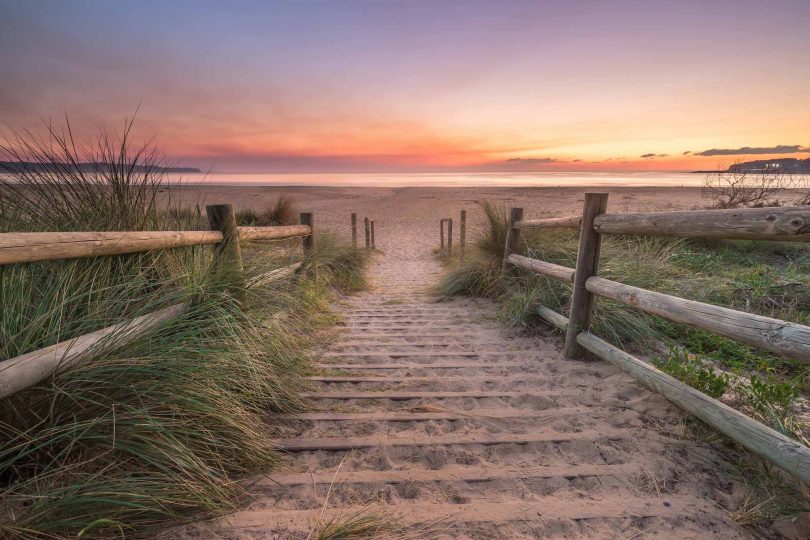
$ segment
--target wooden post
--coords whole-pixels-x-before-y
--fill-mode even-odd
[[[440,222],[440,251],[444,251],[445,247],[445,243],[444,228],[445,219],[441,219]]]
[[[582,350],[577,342],[577,336],[580,332],[589,330],[592,312],[593,296],[586,288],[586,281],[597,273],[601,243],[601,235],[594,230],[593,225],[595,217],[606,212],[608,199],[608,193],[586,193],[584,202],[580,232],[577,262],[569,315],[569,325],[567,330],[564,354],[566,358],[575,358],[581,355]]]
[[[314,218],[313,213],[309,212],[305,213],[300,213],[300,221],[302,225],[309,226],[311,230],[310,234],[304,237],[303,238],[302,244],[305,256],[311,252],[314,244],[315,227],[314,229]]]
[[[370,220],[370,226],[371,244],[372,250],[376,250],[375,237],[375,228],[374,224],[375,224],[374,220]]]
[[[466,227],[466,210],[461,210],[460,215],[460,228],[459,235],[460,257],[463,261],[465,253]]]
[[[243,264],[239,240],[235,211],[232,205],[228,204],[205,206],[210,229],[220,231],[224,239],[216,246],[214,254],[214,267],[217,272],[222,271],[233,274],[234,283],[239,284],[243,279]]]
[[[364,217],[365,235],[365,245],[367,250],[370,249],[370,228],[369,219],[367,216],[365,219]]]
[[[447,242],[448,250],[448,254],[452,254],[452,250],[453,230],[453,222],[452,218],[448,218],[448,235]]]
[[[357,217],[356,213],[351,213],[351,226],[352,244],[353,248],[357,249]]]
[[[513,227],[513,224],[523,219],[523,208],[512,208],[511,207],[507,224],[507,229],[502,270],[506,270],[508,262],[507,261],[508,256],[516,251],[520,241],[520,230]]]

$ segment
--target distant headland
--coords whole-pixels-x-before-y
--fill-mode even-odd
[[[734,164],[730,166],[725,170],[704,170],[692,171],[695,173],[718,173],[722,172],[737,173],[763,173],[761,172],[792,174],[810,174],[810,158],[805,159],[789,158],[782,158],[778,159],[756,160]]]
[[[47,172],[50,167],[40,163],[24,162],[20,161],[16,162],[0,161],[0,173],[18,173],[26,171],[33,172]],[[140,165],[135,165],[132,171],[140,173],[149,171],[155,173],[201,173],[200,169],[192,167],[151,167]],[[90,162],[85,163],[78,163],[77,165],[59,164],[59,166],[69,167],[85,172],[102,172],[109,169],[109,165],[104,163]]]

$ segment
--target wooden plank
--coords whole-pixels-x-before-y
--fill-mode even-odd
[[[53,375],[80,363],[94,347],[101,345],[111,345],[123,343],[158,327],[181,313],[187,304],[177,304],[164,309],[138,317],[130,321],[107,327],[91,333],[58,343],[48,347],[0,362],[0,398],[6,397],[36,384]]]
[[[446,391],[427,392],[412,391],[394,392],[388,391],[370,392],[348,391],[346,392],[324,392],[300,393],[301,397],[313,399],[358,400],[375,400],[386,399],[396,401],[401,401],[421,399],[443,399],[466,398],[480,399],[487,398],[513,398],[531,396],[539,396],[548,397],[548,394],[536,394],[529,392],[470,391],[462,391],[458,392]]]
[[[605,214],[597,218],[594,223],[595,230],[601,234],[626,234],[727,239],[745,239],[791,241],[810,241],[810,206],[798,206],[796,207],[665,212],[628,213],[622,214]]]
[[[270,271],[250,279],[249,286],[260,286],[277,281],[282,280],[295,274],[302,266],[301,261],[287,266]]]
[[[237,228],[239,233],[240,241],[273,240],[306,236],[310,235],[312,231],[311,227],[306,223],[301,225],[281,226],[251,227],[241,226]]]
[[[581,407],[553,408],[542,410],[513,409],[501,408],[479,408],[469,412],[458,412],[451,410],[435,412],[381,411],[344,413],[328,412],[314,412],[273,415],[275,419],[333,422],[365,422],[369,421],[392,422],[403,422],[441,420],[479,420],[526,419],[550,421],[556,420],[562,416],[583,415],[594,416],[594,406]]]
[[[704,329],[726,337],[740,341],[761,349],[799,360],[810,361],[810,327],[798,324],[668,295],[647,290],[592,276],[585,285],[590,292],[658,316],[677,322]]]
[[[481,356],[494,356],[527,355],[538,354],[538,350],[497,350],[495,351],[443,351],[421,352],[397,352],[395,351],[383,353],[377,352],[372,353],[360,352],[327,352],[322,355],[323,358],[378,358],[423,357],[464,357],[471,358]]]
[[[510,255],[517,252],[520,242],[520,229],[516,229],[513,225],[523,219],[523,208],[511,208],[510,211],[507,226],[507,232],[504,250],[503,265],[502,269],[506,270],[508,263],[508,259]]]
[[[575,273],[574,269],[536,259],[534,259],[515,254],[512,254],[507,257],[507,261],[514,265],[539,274],[570,284],[573,283]]]
[[[410,447],[456,445],[477,445],[490,446],[504,444],[560,443],[579,441],[611,441],[634,438],[639,435],[626,430],[617,430],[608,435],[594,430],[586,430],[578,432],[559,433],[551,431],[520,434],[505,433],[501,434],[453,434],[399,437],[384,436],[282,439],[276,442],[279,449],[292,452],[328,450],[334,451],[382,447]]]
[[[517,229],[533,229],[558,228],[579,229],[581,222],[581,216],[577,215],[578,216],[571,216],[550,218],[529,220],[523,220],[516,222],[513,226]]]
[[[601,235],[596,232],[593,227],[594,220],[606,211],[608,200],[608,193],[586,193],[583,206],[577,261],[572,293],[569,310],[569,321],[566,333],[566,338],[563,352],[566,358],[575,358],[581,355],[581,351],[576,339],[577,333],[589,329],[591,320],[593,300],[591,292],[585,288],[586,281],[597,273],[601,246]]]
[[[220,231],[128,231],[126,232],[46,232],[24,233],[0,233],[0,265],[53,260],[116,255],[179,247],[220,243],[223,237]]]
[[[491,362],[467,362],[463,363],[451,362],[434,362],[422,364],[414,363],[391,363],[369,364],[360,363],[348,364],[340,364],[320,363],[315,366],[323,369],[344,370],[402,370],[425,369],[465,369],[473,367],[486,368],[521,367],[526,368],[525,363],[511,362],[503,362],[499,361],[496,365]]]
[[[806,483],[810,483],[810,449],[791,439],[685,384],[667,374],[611,345],[590,333],[584,332],[578,335],[577,340],[580,345],[592,353],[618,367],[693,415],[751,451],[770,461]]]
[[[350,471],[344,470],[337,474],[333,471],[271,474],[268,478],[259,481],[256,485],[271,486],[325,485],[374,484],[387,484],[391,485],[415,482],[419,483],[436,482],[468,482],[472,483],[511,480],[557,479],[575,479],[595,477],[626,476],[641,472],[639,465],[629,464],[606,465],[596,464],[579,465],[551,466],[507,469],[475,466],[449,465],[439,470],[421,469],[411,469],[402,471],[392,470],[383,471],[371,470]]]

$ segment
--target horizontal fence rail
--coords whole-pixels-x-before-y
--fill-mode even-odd
[[[512,265],[568,284],[575,283],[572,306],[579,297],[578,324],[545,306],[537,306],[536,313],[545,321],[566,333],[566,356],[572,358],[584,350],[615,365],[685,410],[743,446],[805,482],[810,483],[810,450],[805,446],[640,360],[590,333],[591,295],[600,296],[666,319],[706,330],[777,354],[810,362],[810,327],[798,324],[647,290],[596,276],[602,234],[612,234],[782,241],[810,241],[810,206],[753,209],[605,214],[607,194],[586,194],[583,216],[524,220],[522,208],[511,208],[503,266]],[[515,254],[520,229],[580,228],[580,237],[577,270]]]
[[[312,213],[300,214],[301,225],[258,227],[236,227],[234,208],[230,205],[215,205],[206,208],[213,230],[202,231],[64,232],[0,233],[0,265],[78,258],[127,254],[162,249],[211,244],[216,246],[214,264],[234,264],[241,272],[242,264],[239,243],[245,241],[275,240],[300,237],[305,254],[313,248],[314,220]],[[189,304],[175,305],[13,358],[0,361],[0,399],[9,396],[80,363],[90,357],[90,353],[99,345],[122,344],[158,327],[181,314]],[[254,277],[248,285],[257,286],[290,277],[303,266],[298,262]]]
[[[513,228],[518,229],[529,229],[558,228],[579,229],[581,224],[581,216],[569,216],[567,217],[561,217],[530,220],[525,220],[517,221],[513,224]]]
[[[593,226],[599,234],[621,234],[724,239],[773,240],[782,241],[810,241],[810,206],[799,207],[723,210],[715,210],[613,214],[603,214],[595,218]]]
[[[116,255],[198,245],[217,244],[223,241],[223,234],[219,231],[126,231],[122,232],[56,232],[6,233],[0,234],[0,265],[53,260]],[[273,240],[305,236],[311,234],[311,227],[304,225],[295,226],[263,227],[237,227],[239,239],[247,241],[256,240]]]

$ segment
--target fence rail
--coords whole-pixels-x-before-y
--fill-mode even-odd
[[[216,245],[215,264],[234,264],[241,270],[242,264],[239,243],[246,241],[275,240],[301,237],[304,253],[312,249],[314,238],[314,219],[312,213],[301,213],[301,225],[260,227],[236,227],[234,208],[230,205],[216,205],[206,207],[212,231],[64,232],[0,233],[0,265],[136,253],[154,250],[201,245]],[[183,312],[188,304],[178,304],[13,358],[0,361],[0,398],[11,395],[81,362],[88,357],[88,352],[101,343],[123,343],[158,327]],[[263,274],[253,279],[251,284],[267,283],[288,277],[301,268],[301,263],[295,263]]]
[[[542,305],[537,308],[537,314],[550,324],[566,332],[565,357],[574,358],[587,351],[613,364],[743,446],[805,482],[810,483],[810,449],[689,386],[590,333],[593,295],[601,296],[654,315],[702,329],[775,353],[804,361],[810,361],[810,327],[798,324],[664,294],[597,277],[601,240],[604,234],[623,234],[701,238],[794,241],[810,241],[810,207],[613,214],[607,213],[607,194],[588,193],[585,198],[582,216],[523,220],[523,209],[513,207],[510,211],[503,268],[511,265],[573,285],[569,318]],[[580,232],[576,270],[517,254],[521,230],[533,228],[579,228]]]

